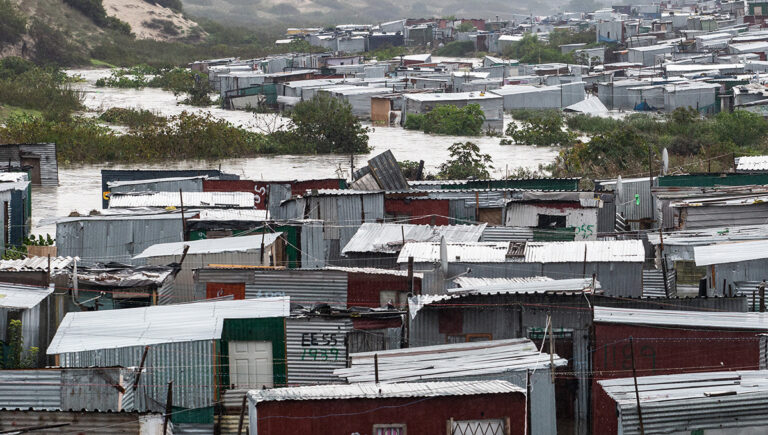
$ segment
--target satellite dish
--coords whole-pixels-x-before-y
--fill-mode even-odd
[[[669,157],[668,152],[666,148],[664,148],[662,154],[662,175],[666,175],[668,171],[669,167]]]
[[[617,179],[615,191],[616,200],[617,204],[622,202],[623,190],[623,185],[621,176],[619,175]]]

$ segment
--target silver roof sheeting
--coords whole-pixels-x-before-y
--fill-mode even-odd
[[[594,306],[594,321],[604,323],[664,326],[679,327],[677,326],[717,329],[768,330],[768,313],[711,312],[662,310],[638,309],[630,309]]]
[[[543,277],[532,277],[530,278],[491,278],[500,281],[495,283],[448,289],[449,294],[467,295],[472,294],[500,294],[523,293],[549,293],[572,292],[592,292],[592,278],[563,279],[559,280]],[[600,283],[595,281],[595,288],[600,289]]]
[[[0,308],[21,309],[29,309],[35,307],[53,292],[52,288],[30,286],[9,284],[4,283],[0,285]]]
[[[736,167],[737,171],[764,171],[768,170],[768,156],[764,155],[759,156],[748,156],[740,157],[736,158]]]
[[[715,372],[638,377],[637,381],[645,433],[687,433],[710,429],[717,431],[739,428],[755,428],[768,426],[768,415],[764,412],[768,402],[768,371],[757,371]],[[619,432],[627,435],[640,433],[634,382],[633,377],[598,381],[602,388],[616,404],[619,421]]]
[[[733,263],[754,260],[764,259],[768,258],[768,240],[760,240],[731,243],[725,243],[694,247],[694,256],[696,266],[704,266],[716,264]]]
[[[385,275],[408,277],[408,272],[404,270],[396,270],[384,269],[368,267],[349,267],[329,266],[324,268],[324,270],[329,270],[342,271],[350,273],[378,274]],[[415,272],[412,275],[416,278],[422,278],[424,273]]]
[[[448,242],[476,242],[480,240],[486,224],[478,225],[455,225],[439,226],[385,223],[363,223],[349,242],[342,250],[342,254],[358,252],[363,253],[379,253],[394,254],[398,252],[406,242],[439,242],[442,236]]]
[[[518,370],[528,370],[545,369],[550,366],[550,358],[548,354],[542,354],[530,339],[516,339],[419,347],[413,348],[361,353],[350,355],[351,367],[337,370],[333,373],[351,383],[375,381],[375,372],[374,355],[378,356],[379,374],[379,382],[409,382],[430,380],[434,381],[454,379],[467,376],[480,376]],[[567,360],[554,355],[554,366],[563,366],[567,364]]]
[[[497,263],[506,261],[506,256],[509,246],[509,242],[478,242],[474,243],[446,243],[448,261],[459,261],[467,263]],[[398,263],[407,263],[409,257],[413,257],[416,263],[431,263],[440,261],[440,243],[422,242],[416,242],[414,243],[407,243],[402,249],[398,257]]]
[[[156,207],[164,208],[169,207],[181,207],[182,197],[185,207],[208,208],[254,208],[254,194],[249,192],[185,192],[181,195],[177,192],[155,192],[151,193],[113,193],[110,197],[109,208]]]
[[[248,391],[248,398],[252,402],[296,400],[361,399],[375,399],[425,397],[458,396],[491,394],[518,393],[525,394],[524,390],[506,381],[496,380],[492,381],[456,382],[395,383],[391,384],[381,383],[366,383],[325,385],[254,390]]]
[[[188,255],[197,254],[208,254],[230,252],[237,252],[260,251],[262,243],[265,247],[272,245],[283,233],[278,232],[276,233],[266,233],[257,235],[230,237],[214,239],[208,239],[192,241],[156,244],[149,247],[140,254],[133,258],[136,259],[163,256],[167,256],[182,255],[184,250],[185,246],[189,246]]]
[[[578,262],[605,263],[626,262],[635,263],[644,261],[646,254],[641,240],[606,240],[603,241],[541,242],[526,242],[522,257],[506,257],[510,246],[509,242],[447,243],[447,258],[449,262],[480,263],[523,262],[528,263],[571,263]],[[404,263],[408,261],[408,257],[412,256],[416,262],[440,262],[440,243],[407,243],[400,252],[397,263]]]
[[[543,242],[529,242],[525,244],[524,262],[535,263],[598,262],[643,262],[646,254],[641,240],[607,240],[604,241]]]
[[[286,317],[290,315],[289,297],[284,297],[245,300],[204,302],[176,305],[165,305],[116,310],[85,312],[71,312],[64,317],[46,353],[51,355],[56,354],[157,344],[219,339],[222,331],[224,319]]]
[[[204,209],[206,210],[201,210],[198,216],[186,220],[189,221],[262,221],[267,220],[268,214],[267,210],[249,209]]]
[[[179,177],[174,177],[151,179],[134,180],[118,181],[112,181],[107,183],[108,188],[112,188],[124,186],[139,185],[156,183],[165,182],[171,182],[193,180],[202,179],[206,179],[209,177],[204,175],[205,176]]]
[[[4,260],[0,261],[0,271],[7,272],[38,271],[47,271],[49,268],[49,261],[48,257],[29,257],[24,259],[10,260]],[[64,269],[70,266],[75,258],[71,257],[50,257],[50,270],[59,270]]]
[[[724,242],[768,239],[768,225],[756,225],[754,226],[736,226],[709,228],[663,233],[663,242],[665,246],[670,245],[695,246]],[[659,245],[661,242],[658,232],[651,232],[647,234],[649,242],[654,245]]]

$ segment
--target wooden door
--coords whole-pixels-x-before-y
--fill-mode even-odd
[[[27,156],[21,158],[21,164],[22,168],[26,166],[31,167],[30,172],[30,180],[33,185],[41,185],[41,178],[40,157],[31,157]]]

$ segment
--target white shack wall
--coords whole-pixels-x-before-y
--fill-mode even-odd
[[[538,223],[539,215],[562,216],[566,216],[566,228],[574,228],[576,240],[597,240],[598,208],[577,208],[555,207],[537,204],[517,203],[512,202],[508,205],[505,225],[509,227],[537,227]]]

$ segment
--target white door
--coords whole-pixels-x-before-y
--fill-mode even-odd
[[[269,387],[273,387],[273,366],[272,343],[268,341],[229,341],[229,355],[230,383],[236,388],[261,388],[264,386]]]

